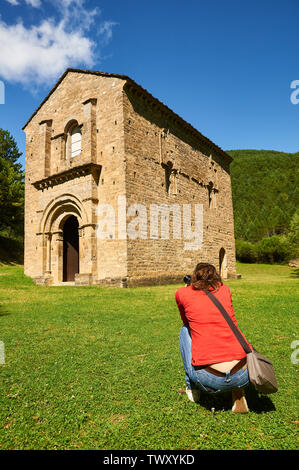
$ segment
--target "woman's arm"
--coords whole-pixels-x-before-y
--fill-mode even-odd
[[[180,298],[179,291],[177,291],[175,295],[175,297],[177,304],[181,317],[182,320],[185,325],[188,325],[188,320],[187,320],[184,307],[180,300]]]

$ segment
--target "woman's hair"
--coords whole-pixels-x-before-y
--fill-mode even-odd
[[[222,280],[220,276],[213,265],[206,263],[198,263],[195,268],[191,278],[191,285],[194,289],[201,290],[206,290],[212,287],[216,292],[222,284]]]

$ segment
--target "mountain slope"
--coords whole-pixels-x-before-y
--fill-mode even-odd
[[[231,175],[234,212],[235,234],[236,239],[242,238],[251,241],[256,241],[266,236],[288,232],[291,218],[299,205],[299,153],[290,154],[269,150],[232,150],[226,152],[234,158],[231,164]]]

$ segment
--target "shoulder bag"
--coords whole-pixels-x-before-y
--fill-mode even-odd
[[[209,298],[214,303],[221,313],[228,324],[247,355],[247,363],[249,378],[250,381],[259,392],[263,394],[269,394],[277,392],[278,387],[274,370],[272,363],[268,358],[257,352],[254,348],[252,350],[237,327],[223,306],[215,296],[209,291],[205,291]]]

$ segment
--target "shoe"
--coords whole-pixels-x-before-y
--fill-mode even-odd
[[[240,413],[245,414],[249,412],[248,407],[246,399],[244,394],[243,389],[236,389],[232,391],[232,398],[233,404],[232,411],[235,413]]]
[[[189,400],[193,402],[198,403],[200,399],[200,390],[198,389],[189,389],[187,386],[185,390],[187,396]]]

